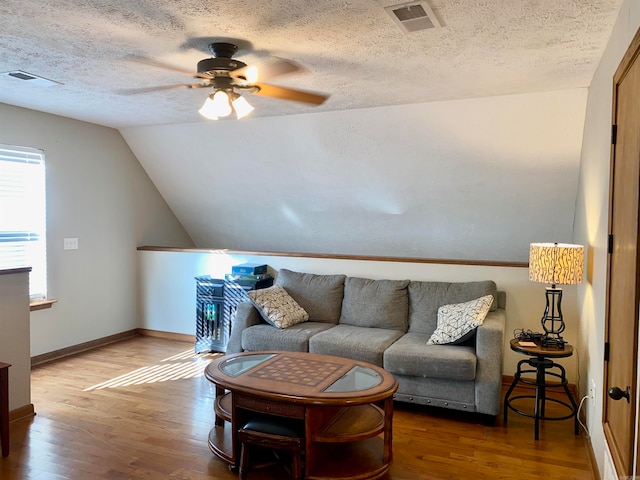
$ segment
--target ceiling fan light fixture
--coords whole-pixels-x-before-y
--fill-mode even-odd
[[[221,117],[225,117],[234,112],[239,120],[251,113],[254,109],[245,98],[234,92],[217,89],[207,97],[203,105],[198,111],[202,116],[210,120],[217,120]]]
[[[205,101],[202,107],[198,111],[200,115],[209,120],[218,120],[218,116],[216,114],[214,104],[212,97],[214,95],[210,95]]]
[[[249,66],[245,63],[232,57],[239,49],[234,43],[215,41],[208,46],[214,56],[198,62],[196,78],[200,79],[198,83],[170,85],[133,89],[130,93],[142,93],[182,88],[190,89],[211,88],[205,102],[198,111],[206,119],[217,120],[235,113],[235,118],[240,119],[251,113],[254,109],[241,95],[249,93],[276,99],[303,103],[314,106],[322,105],[330,96],[326,94],[273,85],[261,82],[274,77],[304,70],[295,62],[277,57],[259,62],[259,66]],[[176,66],[141,56],[131,55],[130,58],[150,66],[163,68],[192,76],[192,72]],[[21,76],[32,77],[25,73],[9,72]],[[246,42],[240,41],[241,45],[251,45]]]
[[[212,100],[212,106],[214,110],[217,117],[225,117],[232,113],[233,110],[231,105],[229,96],[226,91],[222,90],[216,90],[210,97]]]
[[[234,111],[235,110],[237,118],[240,119],[246,116],[252,112],[254,108],[245,98],[239,95],[232,101]]]

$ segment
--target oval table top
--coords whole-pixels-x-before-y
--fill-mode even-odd
[[[266,351],[245,352],[222,356],[212,361],[205,369],[204,375],[210,381],[229,390],[292,403],[327,405],[354,405],[372,403],[389,397],[398,389],[398,383],[392,374],[381,368],[365,362],[334,356],[302,352]]]

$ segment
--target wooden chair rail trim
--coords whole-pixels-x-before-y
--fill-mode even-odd
[[[393,262],[436,264],[443,264],[477,266],[509,267],[518,268],[528,268],[528,262],[495,261],[489,260],[440,259],[409,257],[379,256],[338,254],[291,252],[276,252],[246,251],[226,249],[207,249],[152,246],[141,246],[136,249],[142,251],[174,252],[193,253],[227,254],[234,255],[269,256],[301,258],[314,258],[348,260]]]

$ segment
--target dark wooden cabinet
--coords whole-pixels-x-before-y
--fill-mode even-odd
[[[195,353],[201,353],[214,351],[225,352],[230,330],[230,319],[225,315],[224,294],[224,280],[213,278],[209,276],[196,277],[196,332]]]
[[[258,288],[265,288],[272,285],[273,279],[268,282],[262,282],[252,285],[240,285],[236,282],[205,276],[195,277],[196,283],[196,336],[195,353],[214,352],[226,352],[226,348],[230,335],[233,318],[238,304],[250,300],[246,292]]]

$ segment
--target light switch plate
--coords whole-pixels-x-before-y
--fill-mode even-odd
[[[76,237],[72,238],[64,238],[64,250],[77,250],[79,247],[78,239],[79,238]]]

